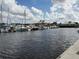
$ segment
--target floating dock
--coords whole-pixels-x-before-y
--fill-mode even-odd
[[[79,59],[79,40],[69,48],[62,54],[56,59]]]

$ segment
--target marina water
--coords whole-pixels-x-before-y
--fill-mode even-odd
[[[59,28],[57,29],[42,30],[36,31],[24,32],[8,33],[1,33],[0,36],[0,59],[55,59],[64,51],[76,41],[79,39],[79,34],[77,32],[78,28]]]

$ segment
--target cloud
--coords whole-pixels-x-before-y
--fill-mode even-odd
[[[42,15],[43,11],[42,13],[42,10],[40,10],[34,7],[31,8],[33,13],[37,14]]]
[[[44,12],[41,10],[34,7],[32,7],[31,10],[36,20],[37,21],[44,20]]]
[[[18,6],[16,0],[3,0],[2,6],[4,11],[7,11],[9,7],[9,11],[13,13],[18,13],[16,14],[20,13],[24,13],[23,12],[25,8],[25,6],[19,5]]]
[[[26,20],[33,23],[34,22],[38,22],[40,20],[44,20],[52,22],[53,21],[58,21],[56,22],[62,21],[63,22],[71,20],[72,21],[79,21],[78,18],[79,20],[79,2],[78,4],[79,1],[77,0],[51,0],[52,4],[51,8],[50,6],[49,9],[50,7],[50,12],[45,12],[40,9],[34,7],[34,6],[29,9],[28,6],[24,6],[19,4],[20,5],[16,4],[19,3],[15,0],[0,0],[0,11],[1,9],[1,2],[3,1],[2,5],[3,9],[2,7],[3,11],[3,17],[5,18],[3,18],[6,23],[6,21],[8,16],[8,12],[9,13],[9,17],[12,21],[13,22],[22,22],[20,21],[25,20],[25,16],[26,16]],[[9,12],[8,11],[9,9]]]
[[[3,14],[3,17],[5,16],[5,19],[7,19],[7,16],[8,16],[8,12],[10,15],[9,15],[9,18],[11,18],[12,19],[13,18],[12,15],[14,15],[15,16],[16,15],[16,18],[18,14],[19,16],[23,16],[21,15],[23,13],[24,10],[24,7],[20,5],[17,5],[15,0],[0,0],[0,10],[1,10],[1,5],[2,5],[2,14]],[[9,11],[8,11],[9,10]],[[5,12],[5,13],[4,13]],[[5,15],[6,15],[6,16]],[[4,18],[3,18],[4,19]]]
[[[66,1],[64,0],[52,0],[53,5],[54,4],[58,3],[62,3]]]
[[[1,10],[1,6],[2,4],[2,8],[3,12],[2,10],[3,16],[4,18],[3,19],[7,20],[8,12],[9,14],[9,18],[13,20],[14,22],[14,17],[16,17],[16,20],[19,21],[20,19],[24,20],[24,12],[26,15],[26,20],[30,20],[28,21],[32,20],[36,20],[35,16],[33,15],[32,11],[34,12],[35,9],[36,13],[41,14],[42,12],[37,9],[33,7],[32,10],[27,7],[27,6],[18,5],[16,1],[17,0],[0,0],[0,10]],[[8,11],[9,9],[9,13]],[[0,11],[0,12],[1,12],[2,11]],[[1,18],[1,17],[0,16],[0,18]],[[5,21],[4,20],[4,22],[5,22]]]
[[[53,20],[56,21],[61,21],[59,20],[64,21],[62,20],[67,21],[71,21],[69,20],[74,21],[79,21],[78,18],[79,20],[79,2],[78,4],[79,1],[77,0],[52,0],[52,7],[50,7],[51,14],[50,12],[50,14]]]

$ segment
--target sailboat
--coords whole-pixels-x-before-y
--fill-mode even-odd
[[[2,16],[3,10],[2,12],[3,8],[3,0],[1,2],[1,21],[0,26],[0,30],[1,34],[3,32],[5,32],[5,25],[4,27],[5,24],[3,22],[3,14]]]
[[[25,25],[24,22],[24,20],[22,20],[22,24],[17,26],[16,28],[16,32],[26,32],[27,30],[27,28],[23,25]],[[26,20],[26,10],[24,10],[24,19]],[[27,21],[25,21],[25,22],[26,22]]]
[[[3,33],[14,32],[14,30],[11,26],[10,28],[10,24],[8,23],[9,19],[9,6],[8,8],[7,12],[8,10],[7,22],[5,23],[3,23],[3,0],[2,0],[1,5],[1,18],[0,29],[0,33]]]

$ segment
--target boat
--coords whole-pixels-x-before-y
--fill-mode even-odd
[[[23,28],[19,28],[21,29],[17,29],[16,32],[26,32],[27,30]]]
[[[27,28],[21,25],[17,25],[15,28],[15,31],[18,32],[24,32],[28,31]]]
[[[32,28],[31,31],[35,31],[40,29],[36,27],[34,28]]]
[[[30,26],[27,26],[28,31],[34,31],[39,30],[39,28],[33,25],[28,25]]]
[[[50,26],[50,29],[57,29],[59,27],[55,25],[54,26]]]
[[[31,29],[28,29],[28,31],[31,31]]]
[[[1,33],[7,33],[9,31],[5,28],[2,28],[1,31]]]
[[[4,24],[3,24],[1,25],[0,26],[0,33],[7,33],[10,28],[8,25]]]
[[[9,27],[11,28],[7,31],[10,32],[16,32],[15,28],[13,27]]]

